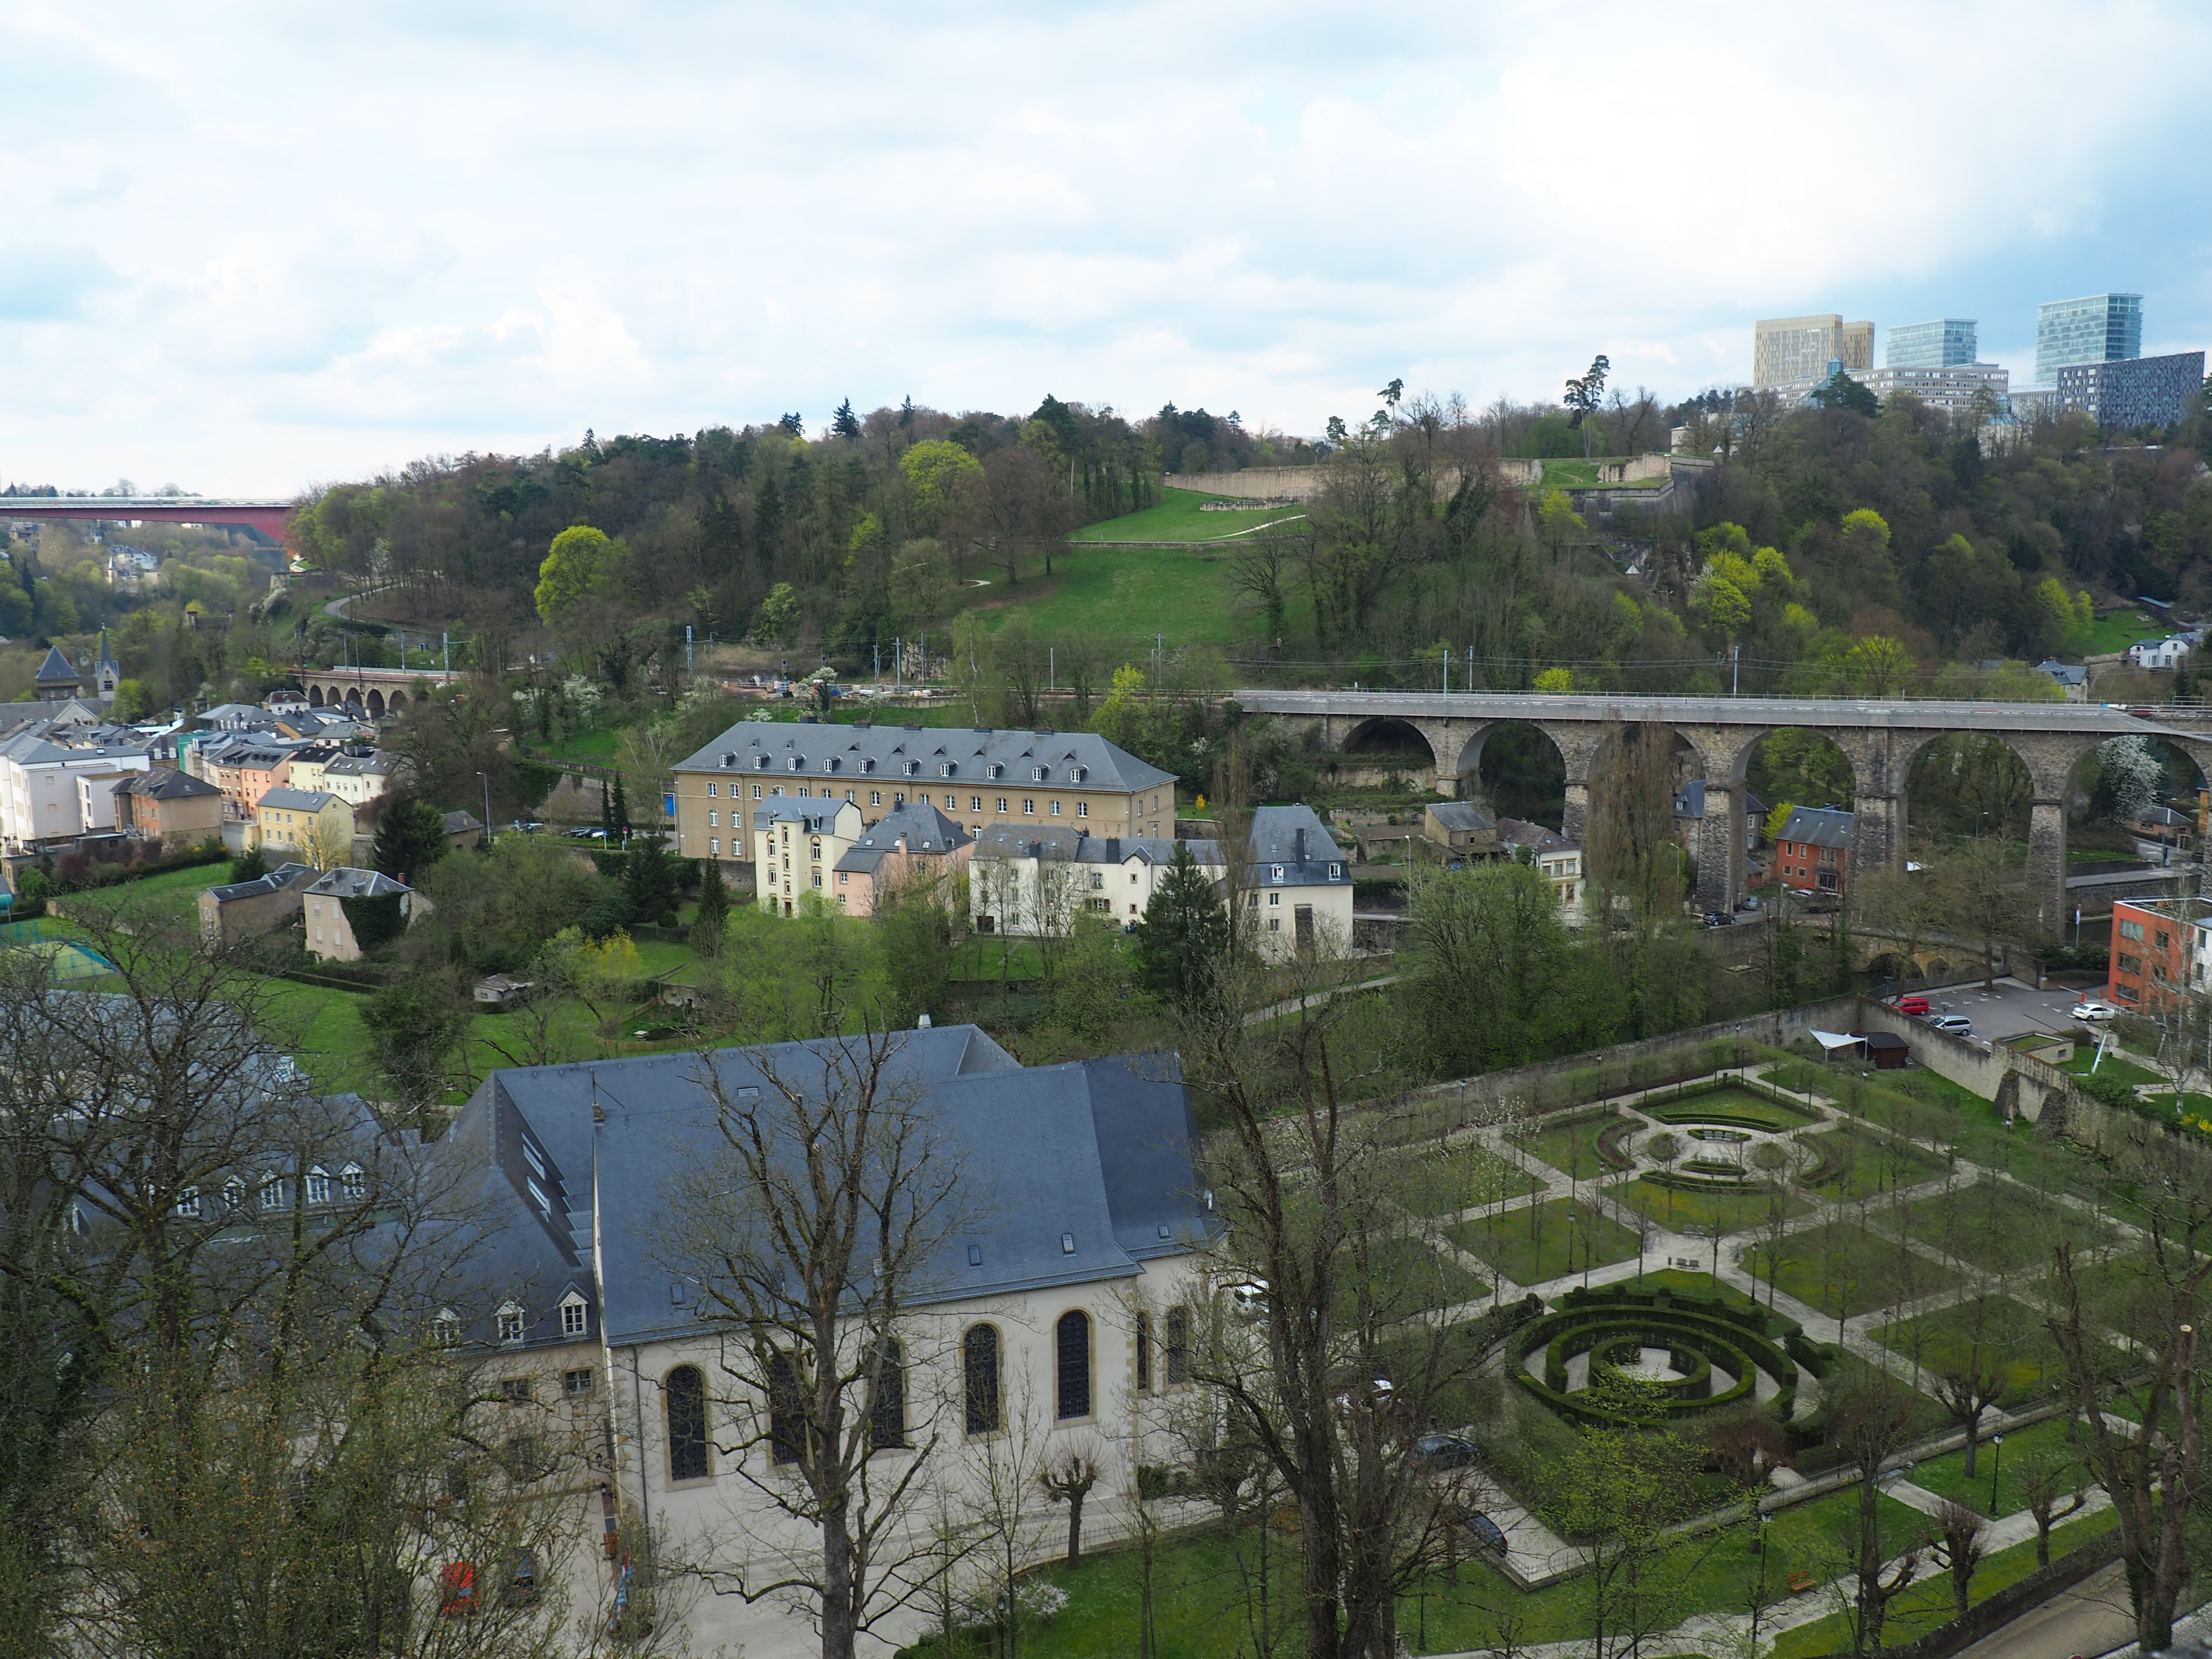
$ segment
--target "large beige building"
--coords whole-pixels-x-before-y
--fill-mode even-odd
[[[1856,374],[1873,368],[1875,325],[1869,321],[1845,322],[1840,314],[1828,313],[1755,321],[1753,384],[1755,388],[1785,386],[1798,382],[1820,383],[1827,379],[1830,362],[1839,362],[1844,371]]]
[[[907,803],[936,806],[974,837],[1002,824],[1086,830],[1091,836],[1172,836],[1175,775],[1150,765],[1092,733],[1039,731],[747,722],[738,724],[674,768],[677,854],[740,864],[747,860],[748,811],[783,801],[852,803],[870,825]]]

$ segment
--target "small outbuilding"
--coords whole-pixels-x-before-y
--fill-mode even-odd
[[[1871,1032],[1862,1035],[1867,1055],[1875,1068],[1880,1070],[1903,1069],[1910,1064],[1911,1056],[1908,1044],[1903,1037],[1887,1032]]]

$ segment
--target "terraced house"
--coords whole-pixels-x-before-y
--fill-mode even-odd
[[[1039,731],[748,722],[734,726],[674,768],[677,854],[737,865],[747,861],[748,812],[784,801],[851,803],[866,825],[909,803],[935,806],[973,838],[1006,823],[1086,830],[1092,836],[1172,836],[1175,777],[1091,733]]]

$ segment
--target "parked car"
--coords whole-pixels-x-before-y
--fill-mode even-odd
[[[1901,1013],[1914,1017],[1924,1017],[1931,1013],[1931,1006],[1928,998],[1923,995],[1898,995],[1890,1005]]]
[[[1228,1286],[1228,1292],[1237,1312],[1248,1317],[1258,1317],[1267,1311],[1269,1286],[1265,1279],[1256,1278],[1246,1282]]]
[[[1508,1541],[1502,1529],[1486,1514],[1477,1511],[1462,1511],[1459,1518],[1461,1527],[1480,1551],[1500,1559],[1508,1555]]]
[[[1470,1467],[1475,1462],[1478,1454],[1476,1445],[1462,1437],[1446,1433],[1431,1433],[1421,1436],[1414,1442],[1411,1455],[1415,1463],[1425,1469],[1435,1471],[1452,1470]]]
[[[2115,1005],[2100,1000],[2088,999],[2076,1005],[2069,1012],[2069,1018],[2083,1021],[2108,1021],[2118,1017],[2123,1011]]]
[[[1953,1014],[1930,1016],[1929,1023],[1934,1029],[1956,1036],[1967,1036],[1972,1034],[1972,1020],[1966,1016]]]
[[[1735,917],[1730,913],[1717,911],[1707,911],[1704,918],[1705,926],[1710,928],[1735,926]]]

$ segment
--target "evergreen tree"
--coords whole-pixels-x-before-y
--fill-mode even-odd
[[[267,873],[268,866],[262,849],[257,846],[231,862],[228,879],[233,884],[252,881]]]
[[[373,861],[377,871],[396,880],[413,885],[448,849],[441,812],[428,802],[410,799],[393,801],[386,808],[379,822],[374,844]]]
[[[621,775],[617,772],[614,777],[611,797],[608,805],[607,831],[610,842],[626,842],[631,830],[625,791]]]
[[[861,426],[848,397],[841,403],[833,417],[832,430],[836,437],[856,441],[861,435]]]
[[[641,836],[629,852],[624,865],[623,888],[638,919],[651,923],[673,923],[677,911],[679,884],[676,861],[669,855],[665,837],[655,834]]]
[[[727,894],[718,860],[709,859],[702,862],[698,906],[690,936],[694,951],[700,956],[712,958],[719,954],[726,927]]]
[[[1158,996],[1180,1001],[1204,992],[1229,940],[1229,920],[1212,881],[1198,866],[1186,842],[1177,841],[1169,872],[1154,893],[1134,933],[1137,975],[1145,988]]]

